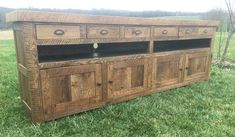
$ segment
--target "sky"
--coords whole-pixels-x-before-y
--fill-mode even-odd
[[[173,11],[194,12],[204,12],[214,8],[224,8],[225,10],[225,4],[224,0],[0,0],[0,7],[17,8],[40,8],[61,9],[81,9],[85,10],[98,9],[107,9],[124,10],[135,11],[154,10]]]

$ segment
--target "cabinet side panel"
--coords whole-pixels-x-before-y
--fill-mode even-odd
[[[23,23],[23,29],[25,56],[25,65],[27,69],[28,79],[28,88],[30,93],[31,99],[31,115],[32,121],[36,122],[40,122],[44,121],[44,117],[42,99],[41,88],[40,79],[40,75],[38,65],[38,61],[37,46],[35,40],[35,28],[33,23]]]
[[[20,96],[25,107],[28,112],[30,113],[31,109],[31,98],[30,93],[28,89],[28,82],[27,69],[25,67],[25,56],[24,43],[24,39],[22,29],[20,24],[15,24],[14,28],[14,32],[15,46],[17,58],[18,76],[19,83],[20,89]]]

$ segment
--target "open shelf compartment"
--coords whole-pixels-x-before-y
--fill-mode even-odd
[[[182,40],[178,40],[162,41],[154,41],[154,52],[165,52],[169,51],[184,50],[190,49],[205,48],[210,48],[211,43],[211,39],[209,38],[205,38],[207,39],[198,39]]]
[[[37,47],[38,51],[38,54],[39,62],[63,61],[68,60],[81,59],[90,58],[103,57],[118,56],[122,55],[141,54],[148,53],[149,49],[149,42],[122,42],[120,43],[98,43],[98,47],[96,48],[95,49],[93,44],[87,44],[67,45],[40,45]]]

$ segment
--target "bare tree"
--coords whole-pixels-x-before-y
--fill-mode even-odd
[[[235,7],[232,7],[231,0],[225,0],[225,1],[227,8],[229,16],[229,23],[228,30],[228,34],[225,45],[224,51],[222,55],[222,60],[221,60],[222,62],[225,61],[226,55],[228,51],[228,46],[229,48],[230,42],[232,37],[235,32],[235,9],[232,9]]]

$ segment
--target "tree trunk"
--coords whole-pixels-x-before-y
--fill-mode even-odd
[[[226,40],[225,48],[223,53],[221,61],[224,62],[227,54],[228,48],[230,44],[231,39],[233,35],[233,32],[229,32],[228,36]]]

